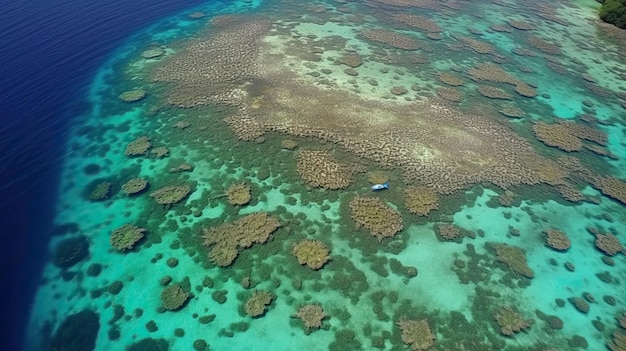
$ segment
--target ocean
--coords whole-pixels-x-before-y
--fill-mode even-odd
[[[44,3],[36,1],[3,4],[0,26],[1,89],[2,285],[7,350],[301,350],[621,350],[626,342],[625,286],[626,171],[624,141],[626,110],[626,32],[598,21],[599,3],[592,0],[531,1],[527,0],[454,1],[406,0],[330,1],[242,0],[132,3],[115,1]]]

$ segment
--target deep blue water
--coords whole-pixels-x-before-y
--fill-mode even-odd
[[[22,350],[21,341],[40,271],[46,257],[62,155],[65,149],[65,137],[72,118],[84,114],[87,108],[83,94],[95,71],[120,44],[138,29],[174,12],[197,5],[201,0],[172,1],[168,0],[133,1],[119,0],[62,0],[58,1],[24,0],[10,2],[2,0],[0,4],[0,253],[1,274],[0,281],[3,325],[0,350]]]

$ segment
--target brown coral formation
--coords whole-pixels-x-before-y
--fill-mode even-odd
[[[281,51],[260,49],[259,44],[279,49],[278,44],[257,40],[252,43],[244,41],[242,46],[252,48],[246,52],[245,63],[250,70],[253,84],[243,85],[247,78],[240,75],[232,83],[224,84],[213,80],[213,72],[226,72],[231,69],[226,67],[221,71],[222,63],[231,59],[221,49],[228,51],[234,41],[222,43],[228,32],[257,28],[255,24],[243,24],[242,16],[212,30],[215,34],[192,42],[179,53],[159,62],[154,70],[157,77],[165,71],[172,75],[164,89],[178,96],[185,89],[191,91],[182,105],[192,106],[217,101],[235,107],[236,112],[226,120],[238,136],[245,140],[254,140],[266,132],[275,132],[298,137],[313,138],[334,144],[357,156],[379,163],[386,169],[400,169],[409,183],[419,178],[421,185],[430,187],[439,194],[447,194],[485,181],[504,188],[521,184],[533,185],[540,182],[538,174],[527,169],[540,158],[528,142],[500,122],[481,115],[473,115],[429,101],[370,100],[340,89],[328,89],[303,82],[287,62],[281,61]],[[494,64],[481,64],[469,71],[473,79],[516,85],[521,81]],[[385,52],[378,55],[392,61],[404,59],[397,54]],[[452,100],[458,101],[463,97],[459,91],[451,90]],[[221,95],[205,95],[207,86],[219,91]],[[206,63],[208,68],[201,65],[196,71],[195,62]],[[197,57],[205,54],[211,57]]]
[[[321,306],[316,304],[308,304],[299,308],[294,316],[298,318],[302,321],[306,331],[309,332],[318,329],[322,327],[323,319],[327,316]]]
[[[251,199],[251,191],[250,187],[244,183],[233,184],[227,188],[226,194],[228,198],[228,202],[232,205],[237,205],[241,206],[249,203]]]
[[[232,95],[237,84],[260,76],[256,59],[261,39],[270,29],[270,21],[262,20],[243,20],[235,16],[227,20],[225,24],[204,39],[192,41],[178,54],[164,60],[154,71],[153,80],[159,82],[168,83],[169,92],[168,101],[172,104],[182,107],[189,107],[216,102],[228,102],[237,97]]]
[[[522,21],[516,20],[509,20],[508,23],[511,27],[516,28],[514,29],[522,30],[526,31],[535,29],[535,26],[530,23]]]
[[[376,171],[371,173],[368,177],[368,181],[373,184],[382,184],[388,181],[389,181],[389,176],[386,172],[380,171]]]
[[[116,250],[121,251],[131,250],[137,242],[143,238],[146,231],[146,229],[138,227],[134,225],[127,224],[118,228],[113,231],[110,237],[110,243]]]
[[[298,143],[297,142],[290,139],[286,139],[281,141],[281,148],[284,149],[289,150],[293,150],[297,148],[298,147]]]
[[[547,145],[555,147],[569,152],[582,150],[583,146],[582,140],[587,140],[600,145],[605,145],[607,141],[607,137],[605,133],[589,126],[570,121],[559,121],[558,123],[552,124],[548,124],[544,122],[538,122],[533,125],[533,131],[536,137]]]
[[[460,36],[455,37],[462,41],[465,45],[469,47],[475,52],[479,54],[490,54],[495,52],[493,46],[485,42],[475,39],[468,37]]]
[[[187,196],[191,191],[191,187],[187,185],[181,185],[177,186],[168,186],[160,189],[150,194],[150,195],[158,204],[165,205],[170,205],[175,204],[179,202]]]
[[[626,182],[620,179],[610,176],[603,177],[599,177],[591,176],[593,186],[601,191],[605,195],[610,197],[622,203],[622,204],[626,204]]]
[[[240,249],[248,248],[255,243],[264,243],[269,239],[271,234],[281,226],[280,221],[264,212],[257,212],[259,213],[250,214],[232,222],[223,224],[217,227],[213,227],[203,230],[204,245],[210,248],[209,257],[215,264],[224,267],[231,265],[239,253]]]
[[[533,47],[545,53],[550,54],[557,55],[561,54],[561,49],[557,44],[547,41],[539,37],[531,35],[527,39],[529,44]]]
[[[445,240],[451,241],[455,240],[461,236],[462,235],[461,230],[460,228],[455,225],[447,223],[443,223],[436,226],[436,230],[439,235],[439,237],[443,238]]]
[[[612,340],[607,343],[608,348],[612,351],[625,351],[626,349],[626,332],[623,331],[618,329],[613,332],[613,335]]]
[[[244,310],[249,316],[253,317],[257,317],[261,316],[266,312],[267,308],[271,303],[274,298],[273,294],[267,291],[255,291],[251,297],[247,300],[244,306]]]
[[[350,203],[350,208],[351,214],[357,225],[357,228],[362,226],[369,230],[371,235],[375,237],[380,241],[387,237],[392,237],[398,232],[403,229],[402,220],[400,213],[386,204],[381,200],[377,198],[356,196]]]
[[[128,144],[125,153],[128,156],[139,156],[147,154],[149,149],[152,145],[148,137],[142,136]]]
[[[464,83],[463,79],[452,73],[448,72],[438,72],[438,77],[440,81],[447,85],[454,86],[462,86]]]
[[[322,241],[305,239],[297,243],[292,250],[293,255],[296,257],[301,265],[306,265],[310,268],[316,270],[321,268],[329,259],[329,251],[326,245]]]
[[[495,246],[497,258],[498,261],[503,263],[507,265],[512,271],[528,278],[534,278],[534,273],[530,267],[528,267],[524,251],[516,247],[504,244],[499,244]]]
[[[538,94],[536,90],[536,89],[525,83],[520,83],[515,86],[515,91],[520,95],[524,97],[531,98],[535,98]]]
[[[150,150],[150,155],[156,158],[161,158],[165,157],[169,155],[169,149],[168,149],[165,147],[157,147]]]
[[[315,187],[320,187],[334,190],[347,188],[350,184],[354,168],[338,162],[332,154],[328,151],[303,150],[299,152],[297,159],[297,171],[300,177],[309,185]]]
[[[177,284],[173,284],[166,287],[161,293],[160,297],[162,306],[165,310],[173,311],[177,310],[183,306],[190,296],[188,292],[184,291],[184,290],[181,286]]]
[[[392,31],[376,29],[369,30],[364,30],[359,32],[360,36],[370,41],[381,43],[388,46],[398,49],[411,51],[412,50],[417,50],[422,46],[417,40],[410,36]]]
[[[523,82],[517,78],[513,76],[500,67],[495,64],[491,63],[481,63],[469,69],[468,73],[473,80],[478,81],[487,81],[495,83],[504,83],[514,85],[522,84]]]
[[[146,96],[146,91],[141,89],[137,89],[133,90],[127,91],[119,95],[119,99],[125,102],[129,102],[129,103],[138,101],[144,99]]]
[[[133,178],[128,181],[124,184],[122,186],[122,191],[128,195],[131,195],[136,194],[142,191],[146,188],[148,183],[147,180],[139,178]]]
[[[346,54],[339,58],[338,62],[342,64],[346,65],[352,68],[356,68],[362,65],[363,61],[361,57],[357,54]]]
[[[436,94],[437,92],[437,96],[445,100],[453,102],[460,102],[463,100],[463,96],[462,92],[457,89],[449,87],[442,87],[438,89],[437,88]]]
[[[157,58],[165,54],[165,50],[163,48],[158,47],[154,48],[148,49],[142,52],[141,56],[145,59],[152,59]]]
[[[440,26],[435,22],[425,17],[421,16],[414,15],[406,13],[399,14],[392,15],[393,20],[400,22],[409,26],[423,31],[430,32],[441,32],[442,30]]]
[[[404,202],[409,212],[421,216],[427,216],[432,211],[438,209],[439,203],[439,198],[436,192],[430,188],[421,186],[416,186],[405,189],[404,194]]]
[[[566,127],[562,124],[558,123],[552,124],[548,124],[544,122],[538,122],[533,125],[533,132],[538,139],[548,146],[552,146],[568,152],[579,151],[582,149],[582,141],[576,136]]]
[[[528,320],[524,319],[522,315],[509,306],[505,306],[498,309],[496,313],[494,314],[494,318],[499,325],[501,334],[507,336],[511,336],[521,331],[529,328],[532,324],[532,320]]]
[[[483,85],[478,86],[478,91],[481,95],[491,99],[512,100],[512,96],[501,89],[491,86]]]
[[[93,189],[90,194],[89,199],[93,201],[103,200],[108,198],[112,185],[112,183],[108,181],[104,181],[99,183],[93,188]]]
[[[551,248],[557,251],[565,251],[569,249],[571,245],[571,241],[570,240],[565,233],[556,229],[548,229],[544,231],[546,238],[546,244]]]
[[[625,249],[619,240],[615,235],[607,233],[604,234],[600,233],[595,234],[596,238],[595,243],[596,248],[603,252],[609,256],[613,256],[619,253],[624,253]]]
[[[525,117],[525,113],[519,107],[512,105],[508,105],[506,106],[502,106],[499,112],[503,115],[510,118],[521,118]]]
[[[374,2],[378,2],[387,5],[398,7],[411,7],[425,9],[435,10],[440,8],[441,2],[436,1],[432,0],[373,0]]]
[[[424,319],[420,320],[409,320],[403,319],[397,322],[398,327],[402,330],[401,338],[404,343],[410,346],[413,351],[421,351],[430,349],[434,345],[435,337],[429,325],[428,320]]]
[[[245,141],[252,141],[256,140],[264,135],[265,131],[262,125],[254,118],[244,111],[241,111],[236,114],[228,117],[223,120],[230,128],[232,132],[236,135],[238,139]]]

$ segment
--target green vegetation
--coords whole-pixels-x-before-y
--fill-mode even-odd
[[[626,0],[608,0],[604,1],[600,10],[600,18],[605,22],[613,24],[618,27],[626,29]]]

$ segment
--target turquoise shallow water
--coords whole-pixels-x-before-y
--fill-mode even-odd
[[[595,21],[595,1],[530,2],[526,1],[446,2],[381,0],[364,2],[240,2],[211,4],[167,18],[130,38],[95,75],[89,94],[91,113],[77,118],[66,154],[56,214],[57,233],[50,245],[51,261],[45,268],[32,313],[28,338],[34,350],[48,344],[66,350],[78,338],[95,350],[155,348],[174,350],[330,350],[537,350],[606,349],[624,317],[624,235],[626,188],[624,136],[624,34]],[[111,241],[125,224],[145,229],[130,249],[115,248]],[[295,248],[309,239],[324,245],[308,254],[326,263],[313,268],[299,263]],[[240,224],[262,212],[281,224],[266,238],[255,237],[263,222]],[[259,316],[247,311],[255,292],[269,292],[272,298]],[[567,235],[568,248],[550,249],[545,236],[553,228]],[[182,195],[163,206],[154,195],[169,187],[183,187]],[[307,305],[322,307],[320,326],[300,316]],[[147,188],[128,196],[123,185],[136,178],[147,180]],[[250,199],[238,201],[227,195],[237,183],[250,191]],[[143,136],[151,142],[132,156],[128,150]],[[370,185],[389,181],[388,190],[372,193]],[[137,95],[137,101],[122,101],[128,91]],[[251,238],[232,244],[238,235]],[[223,260],[234,248],[236,258]],[[177,297],[163,295],[176,289]]]

